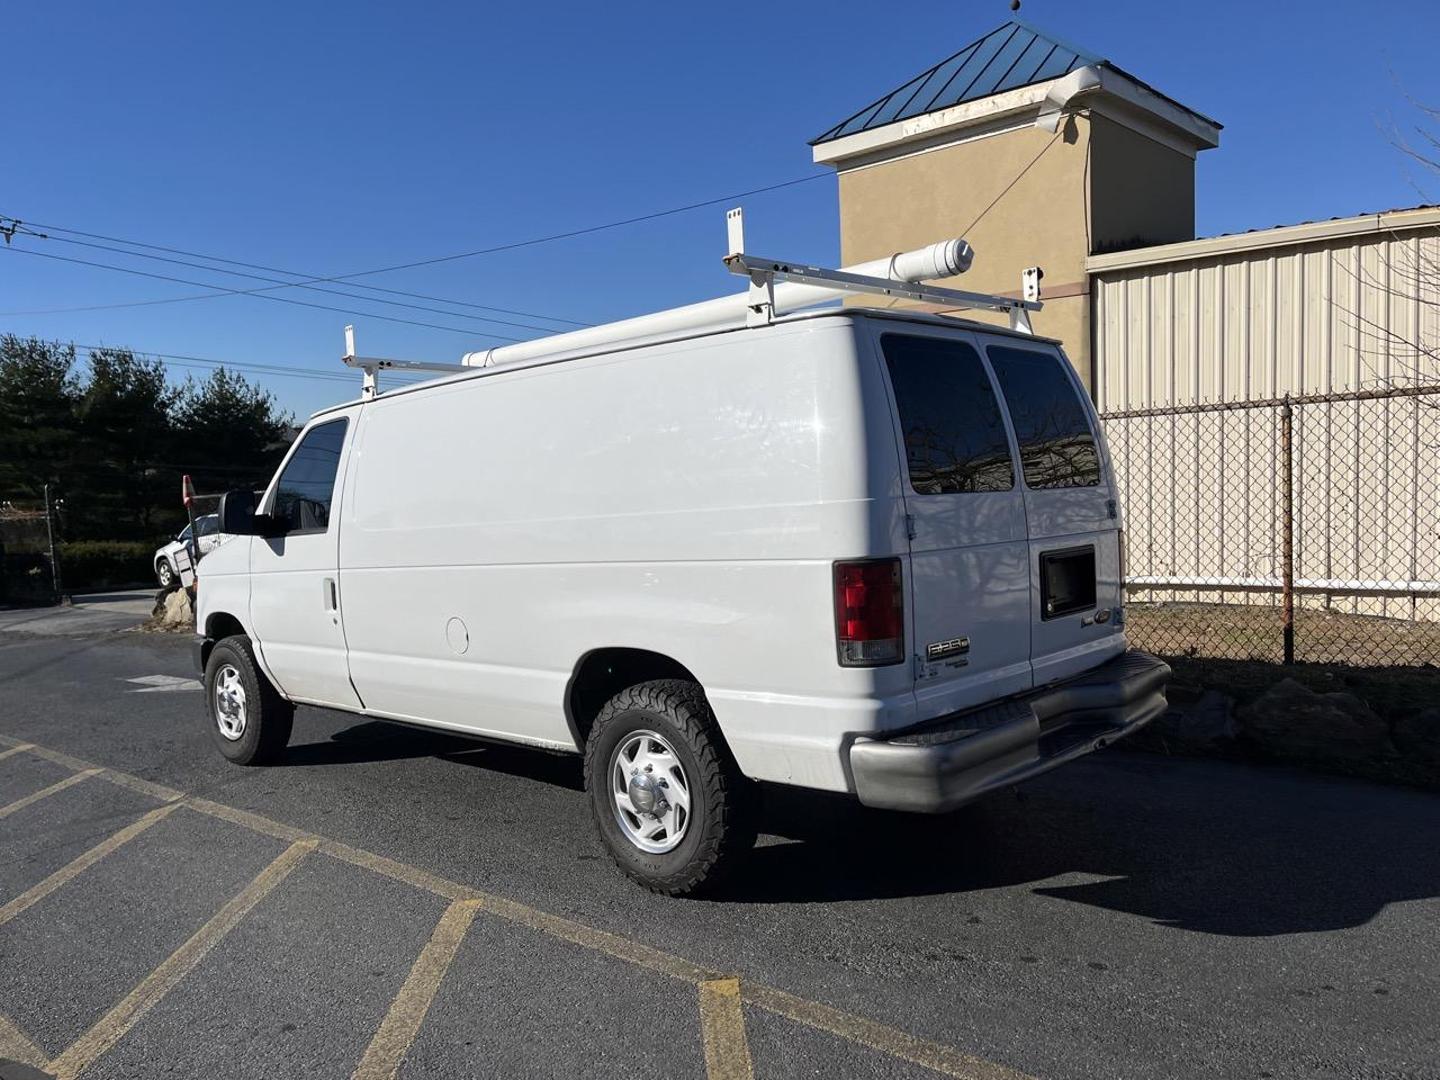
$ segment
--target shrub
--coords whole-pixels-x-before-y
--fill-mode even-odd
[[[61,543],[59,552],[62,579],[65,591],[151,582],[154,576],[152,557],[157,545],[141,541],[84,540]]]

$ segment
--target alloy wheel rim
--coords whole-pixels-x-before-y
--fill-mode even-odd
[[[664,737],[649,729],[628,733],[620,742],[612,755],[608,772],[611,800],[616,820],[628,841],[640,850],[650,854],[661,854],[671,851],[683,841],[691,820],[691,793],[687,775],[673,747]]]
[[[221,735],[229,741],[237,741],[243,737],[247,724],[246,693],[238,668],[230,664],[224,664],[217,674],[214,686],[215,719]]]

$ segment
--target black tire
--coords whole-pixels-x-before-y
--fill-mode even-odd
[[[176,582],[177,576],[174,569],[168,559],[160,559],[156,565],[157,580],[162,589],[168,590]]]
[[[753,787],[740,772],[722,738],[701,686],[684,680],[658,680],[632,686],[618,693],[601,709],[586,741],[585,777],[597,830],[616,863],[627,875],[651,891],[672,896],[687,895],[719,884],[752,847],[756,836]],[[687,779],[691,801],[690,818],[678,847],[663,853],[649,853],[634,844],[620,824],[610,788],[612,757],[628,735],[647,730],[662,736],[673,749]]]
[[[294,705],[283,698],[258,668],[249,639],[243,635],[234,635],[223,639],[214,645],[207,661],[204,680],[208,728],[221,754],[232,762],[242,765],[264,765],[278,758],[287,746],[293,726]],[[243,728],[235,739],[224,734],[217,685],[223,674],[228,679],[232,670],[243,692]],[[233,716],[226,716],[232,730],[234,726]]]

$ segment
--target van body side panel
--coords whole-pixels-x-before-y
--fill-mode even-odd
[[[835,655],[833,560],[903,551],[903,507],[895,493],[893,435],[874,458],[875,427],[862,405],[874,375],[857,349],[855,321],[838,317],[670,343],[582,361],[505,371],[375,401],[365,406],[342,524],[341,577],[351,676],[369,711],[559,748],[576,748],[563,713],[564,691],[579,658],[600,647],[636,647],[670,655],[700,679],[742,770],[753,777],[841,790],[848,788],[842,749],[850,733],[903,725],[914,717],[908,669],[840,669]]]

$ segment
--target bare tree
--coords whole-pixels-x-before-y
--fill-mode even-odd
[[[1383,297],[1392,305],[1398,300],[1411,306],[1413,317],[1402,325],[1387,316],[1378,320],[1364,309],[1331,296],[1331,303],[1342,312],[1347,326],[1356,334],[1361,361],[1375,383],[1382,385],[1409,385],[1440,381],[1440,227],[1389,234],[1394,243],[1378,249],[1378,268],[1367,268],[1362,259],[1352,266],[1332,252],[1329,259],[1334,270]],[[1392,123],[1387,134],[1395,149],[1421,170],[1421,176],[1410,180],[1423,202],[1430,202],[1432,188],[1440,184],[1440,109],[1407,99],[1418,115],[1406,130]]]

